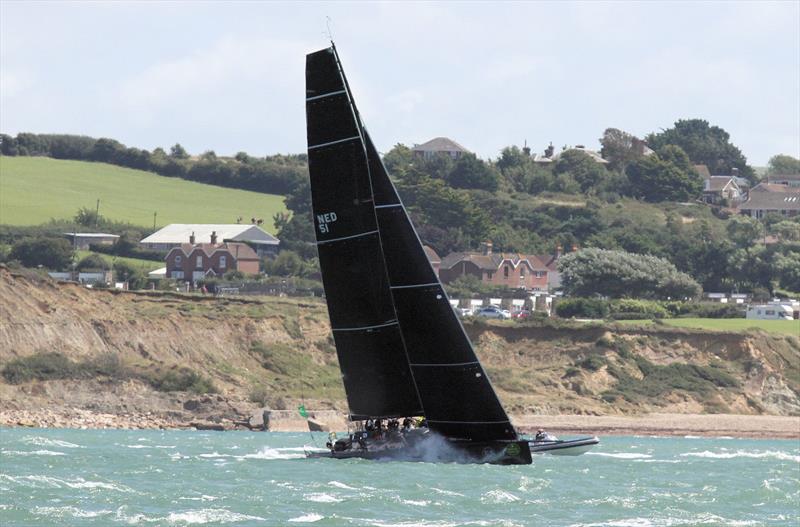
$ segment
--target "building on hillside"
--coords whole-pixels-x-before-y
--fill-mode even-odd
[[[800,214],[800,187],[793,187],[786,184],[766,182],[758,184],[749,191],[748,199],[739,205],[739,211],[743,214],[749,215],[754,218],[762,218],[765,214],[774,213],[790,217]]]
[[[64,235],[75,249],[86,250],[90,248],[90,245],[113,245],[119,239],[118,235],[103,233],[83,233],[72,232],[68,233],[64,233]]]
[[[259,258],[256,252],[247,244],[238,242],[229,242],[217,243],[216,237],[212,236],[210,243],[196,243],[194,239],[170,250],[166,257],[166,277],[195,284],[199,279],[218,277],[230,271],[239,271],[246,274],[257,274],[259,270]]]
[[[767,183],[774,184],[785,185],[789,187],[800,188],[800,174],[785,174],[783,175],[772,175],[767,177]]]
[[[531,291],[548,291],[557,286],[560,282],[557,276],[556,261],[560,255],[560,249],[553,255],[531,255],[500,253],[494,253],[492,249],[492,243],[487,241],[482,244],[481,252],[464,252],[452,253],[442,259],[439,272],[440,280],[444,283],[448,283],[460,277],[469,275],[474,276],[486,284],[497,285],[503,285],[513,289],[523,289]]]
[[[441,259],[433,248],[427,245],[423,245],[423,249],[425,253],[427,258],[433,269],[436,276],[439,277],[439,273],[441,264]]]
[[[605,165],[610,162],[606,161],[599,152],[587,148],[583,145],[576,145],[573,147],[564,147],[561,152],[555,152],[552,142],[545,151],[543,155],[535,155],[534,160],[535,163],[545,164],[557,162],[564,153],[572,151],[580,151],[587,155],[597,163]]]
[[[139,244],[145,248],[162,251],[168,251],[184,244],[193,236],[197,243],[238,242],[245,242],[256,249],[257,256],[276,255],[280,241],[257,225],[251,224],[170,224],[141,240]],[[212,236],[216,241],[212,242]]]
[[[426,159],[430,159],[437,155],[446,155],[453,159],[457,159],[469,151],[455,141],[445,137],[438,137],[421,144],[415,145],[412,149],[414,155]]]
[[[706,203],[715,204],[721,204],[724,200],[730,205],[734,204],[740,201],[742,197],[742,193],[741,189],[732,176],[711,176],[704,180],[703,199]]]

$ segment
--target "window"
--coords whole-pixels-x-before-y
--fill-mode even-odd
[[[222,255],[224,256],[220,256],[219,266],[223,269],[226,268],[226,256]]]
[[[509,266],[505,266],[504,269],[504,278],[507,279],[509,278],[510,268]]]
[[[202,268],[203,264],[203,257],[201,256],[197,256],[196,261],[196,268]]]
[[[523,278],[525,275],[525,269],[524,267],[520,267],[520,278]]]
[[[175,263],[176,265],[180,265],[182,262],[182,257],[181,255],[177,255],[175,258]]]
[[[491,280],[493,277],[493,272],[487,272],[487,276],[486,274],[488,280]]]
[[[183,271],[173,271],[172,274],[172,278],[175,279],[182,279],[184,278],[184,274]]]

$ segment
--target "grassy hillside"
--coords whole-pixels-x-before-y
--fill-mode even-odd
[[[285,210],[282,196],[212,186],[101,163],[61,160],[39,157],[4,157],[0,158],[0,224],[17,225],[33,225],[47,222],[50,218],[63,219],[72,218],[80,207],[94,208],[100,198],[100,214],[111,220],[153,227],[153,212],[157,212],[157,227],[172,223],[234,223],[239,215],[248,220],[252,217],[265,219],[264,230],[273,231],[272,218],[274,213]]]
[[[740,318],[724,319],[696,318],[675,318],[661,320],[664,324],[675,327],[691,328],[718,331],[737,332],[746,332],[750,330],[759,329],[775,334],[781,333],[792,336],[800,337],[800,320],[760,320]],[[622,325],[635,325],[642,324],[649,325],[654,323],[650,320],[629,320],[616,322]]]
[[[76,251],[76,260],[78,261],[92,254],[97,255],[104,259],[110,266],[115,262],[124,262],[130,264],[135,268],[147,273],[165,266],[165,262],[125,257],[115,256],[95,252],[87,250],[80,250]]]

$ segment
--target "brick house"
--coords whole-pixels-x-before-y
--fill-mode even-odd
[[[484,242],[479,253],[452,253],[443,259],[440,265],[439,275],[442,283],[448,283],[462,276],[469,275],[475,276],[484,283],[494,285],[504,285],[512,289],[523,288],[530,291],[548,291],[558,284],[557,276],[556,261],[560,255],[560,249],[553,255],[530,255],[503,253],[493,253],[491,242]]]
[[[236,270],[248,274],[257,274],[259,270],[259,258],[256,252],[246,244],[237,242],[218,243],[215,232],[211,237],[211,243],[195,243],[194,235],[190,236],[190,243],[183,244],[170,250],[166,257],[166,277],[172,279],[195,283],[200,279],[221,276],[227,272]]]

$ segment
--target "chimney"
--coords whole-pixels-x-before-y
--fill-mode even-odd
[[[530,147],[527,146],[527,140],[525,140],[523,149],[522,150],[525,155],[529,157],[530,157],[531,151]]]
[[[193,232],[192,232],[189,238],[189,243],[193,245],[196,243],[195,233]]]
[[[217,236],[216,231],[212,231],[210,238],[210,243],[212,244],[216,244],[217,242]]]
[[[551,158],[553,155],[555,150],[553,145],[551,141],[549,145],[545,150],[544,155],[547,158]]]
[[[490,255],[492,254],[492,250],[493,244],[490,240],[489,240],[482,242],[480,245],[480,252],[484,255]]]
[[[563,247],[559,244],[558,246],[557,244],[555,251],[554,258],[557,259],[561,257],[563,249]]]

